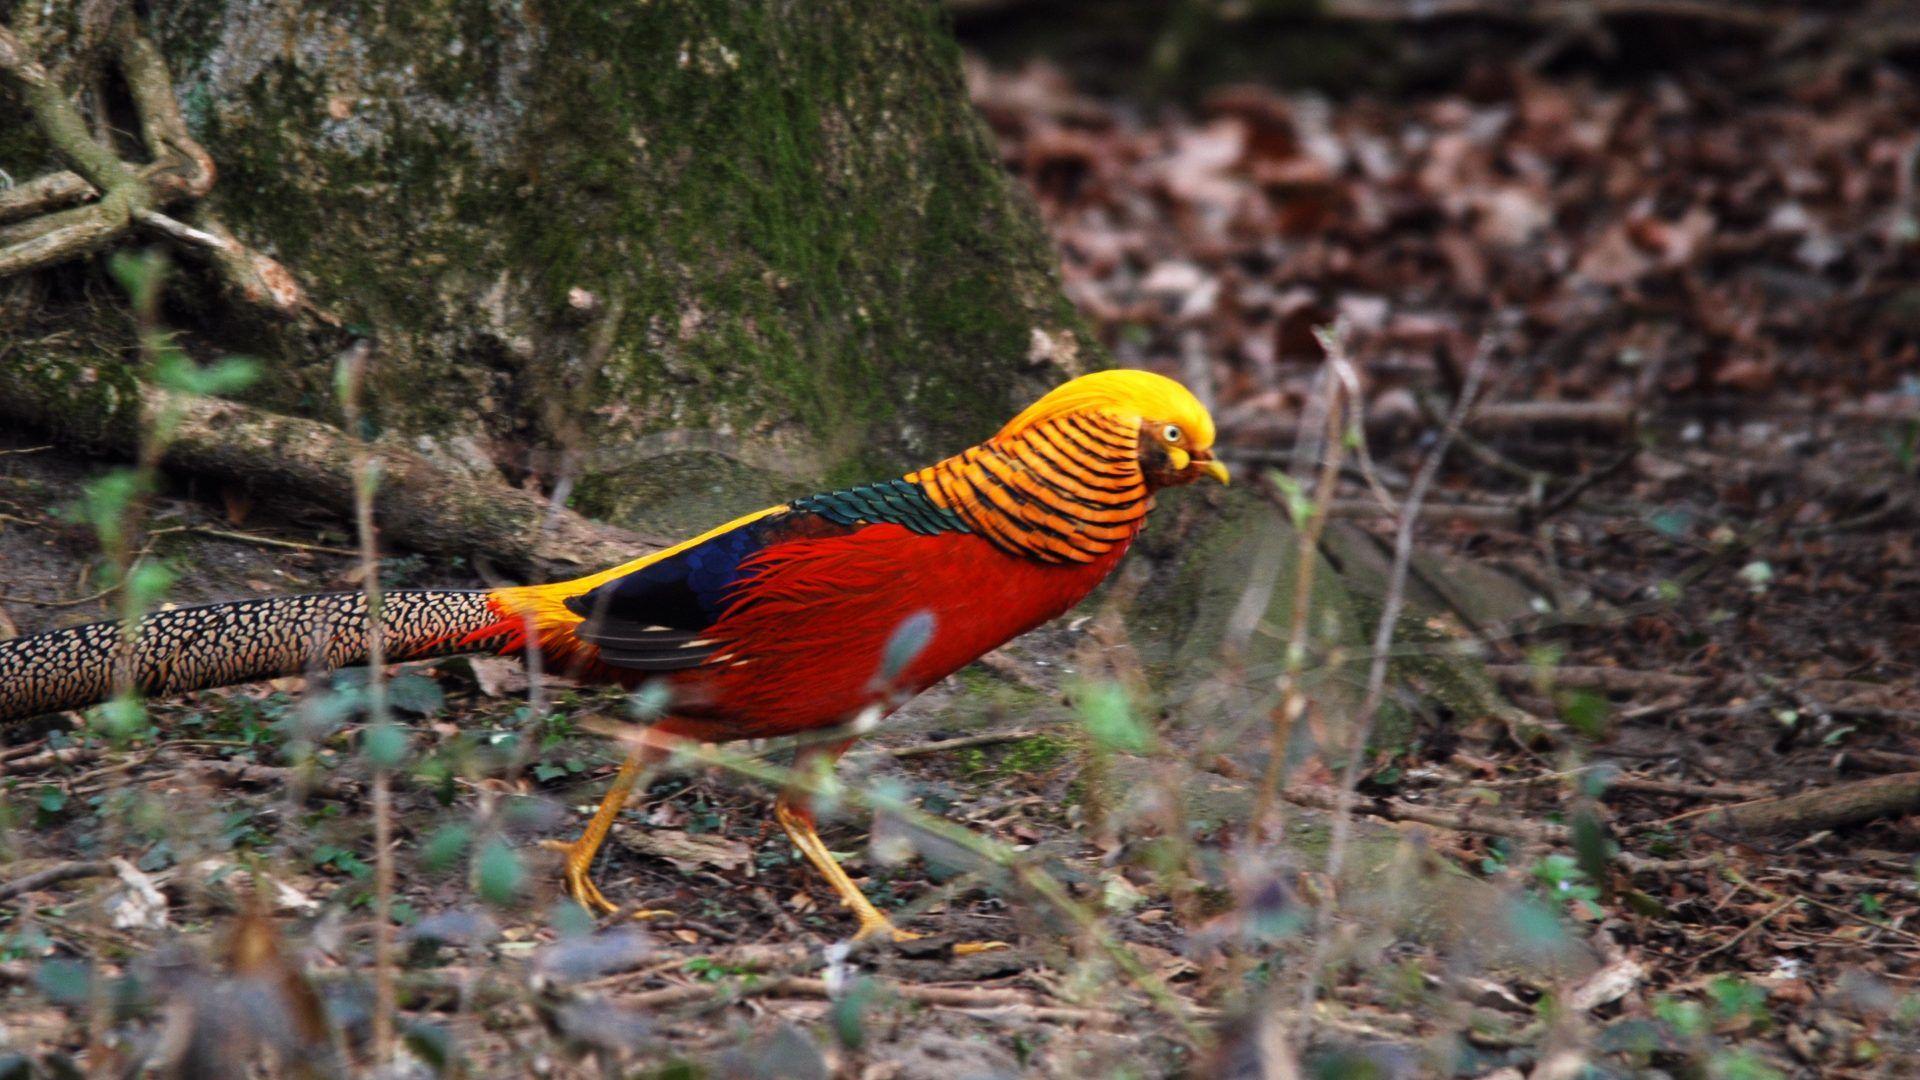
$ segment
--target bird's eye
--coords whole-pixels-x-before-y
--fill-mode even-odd
[[[1183,432],[1177,425],[1169,424],[1163,429],[1162,436],[1164,441],[1168,443],[1178,443],[1183,438]]]

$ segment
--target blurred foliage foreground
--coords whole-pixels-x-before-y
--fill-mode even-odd
[[[1064,625],[1040,631],[905,709],[837,774],[794,775],[779,765],[785,745],[685,751],[630,812],[602,878],[644,918],[599,925],[561,896],[541,840],[566,835],[617,740],[668,703],[558,686],[507,661],[468,657],[398,674],[368,669],[150,707],[128,692],[71,728],[57,723],[0,752],[6,819],[0,973],[8,994],[3,1075],[316,1075],[866,1075],[934,1076],[964,1065],[982,1074],[1139,1075],[1259,1068],[1267,1075],[1473,1074],[1593,1043],[1592,1012],[1630,989],[1638,967],[1586,926],[1661,859],[1622,851],[1593,812],[1607,774],[1580,772],[1580,731],[1606,709],[1590,692],[1546,693],[1556,715],[1537,717],[1502,701],[1464,630],[1539,616],[1527,589],[1329,519],[1332,483],[1274,473],[1251,493],[1162,515],[1126,576]],[[115,617],[137,619],[197,568],[165,547],[194,526],[152,469],[169,432],[160,416],[137,463],[87,483],[64,528],[92,532]],[[1440,729],[1533,748],[1580,775],[1559,823],[1435,815],[1378,794]],[[940,936],[899,947],[853,948],[848,923],[767,826],[767,792],[787,783],[813,790],[863,884],[904,923]],[[1742,983],[1712,984],[1710,1011],[1676,998],[1654,1023],[1608,1034],[1620,1059],[1746,1063],[1718,1034],[1753,1005]],[[190,396],[240,384],[250,364],[192,365],[156,323],[163,264],[128,255],[113,266],[144,321],[144,362],[155,382]],[[1350,362],[1332,330],[1314,459],[1337,472],[1361,426],[1338,370]],[[375,591],[435,569],[375,552],[308,544],[321,572]],[[1438,834],[1380,824],[1393,818],[1503,834],[1505,846],[1468,870]],[[1409,536],[1433,467],[1388,505]],[[380,464],[370,452],[360,462],[363,541]],[[1011,948],[956,958],[955,938],[999,938]],[[335,383],[346,411],[358,409],[358,372],[344,364]],[[918,646],[905,626],[888,662]]]

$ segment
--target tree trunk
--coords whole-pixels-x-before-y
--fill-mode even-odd
[[[369,391],[379,432],[451,470],[565,493],[576,510],[658,534],[680,533],[828,482],[889,474],[982,437],[1022,399],[1072,369],[1085,335],[1054,280],[1052,250],[966,101],[956,49],[933,0],[566,2],[559,0],[375,0],[318,6],[298,0],[160,0],[141,23],[167,61],[184,123],[219,172],[201,206],[249,247],[280,261],[340,331],[227,304],[191,248],[180,248],[167,317],[193,355],[252,354],[268,374],[244,399],[255,408],[336,423],[331,357],[355,335],[378,342]],[[134,335],[97,260],[0,279],[0,362],[95,370],[66,400],[92,408],[121,378]],[[0,167],[22,183],[67,165],[0,90]],[[39,28],[51,69],[85,107],[88,19],[96,4]]]

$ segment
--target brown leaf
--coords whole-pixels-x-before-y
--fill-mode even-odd
[[[629,850],[665,860],[684,872],[705,866],[726,870],[742,869],[752,860],[752,848],[743,842],[710,833],[698,834],[662,829],[630,829],[615,832],[617,840]]]

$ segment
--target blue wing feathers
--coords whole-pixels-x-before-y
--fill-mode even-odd
[[[598,647],[603,662],[642,671],[673,671],[697,666],[713,655],[716,646],[699,635],[723,615],[749,570],[745,566],[754,555],[789,540],[851,532],[872,524],[895,524],[921,534],[971,531],[960,517],[934,504],[918,485],[902,479],[812,495],[789,503],[785,511],[762,517],[565,601],[567,607],[585,620],[576,632],[581,639]]]

